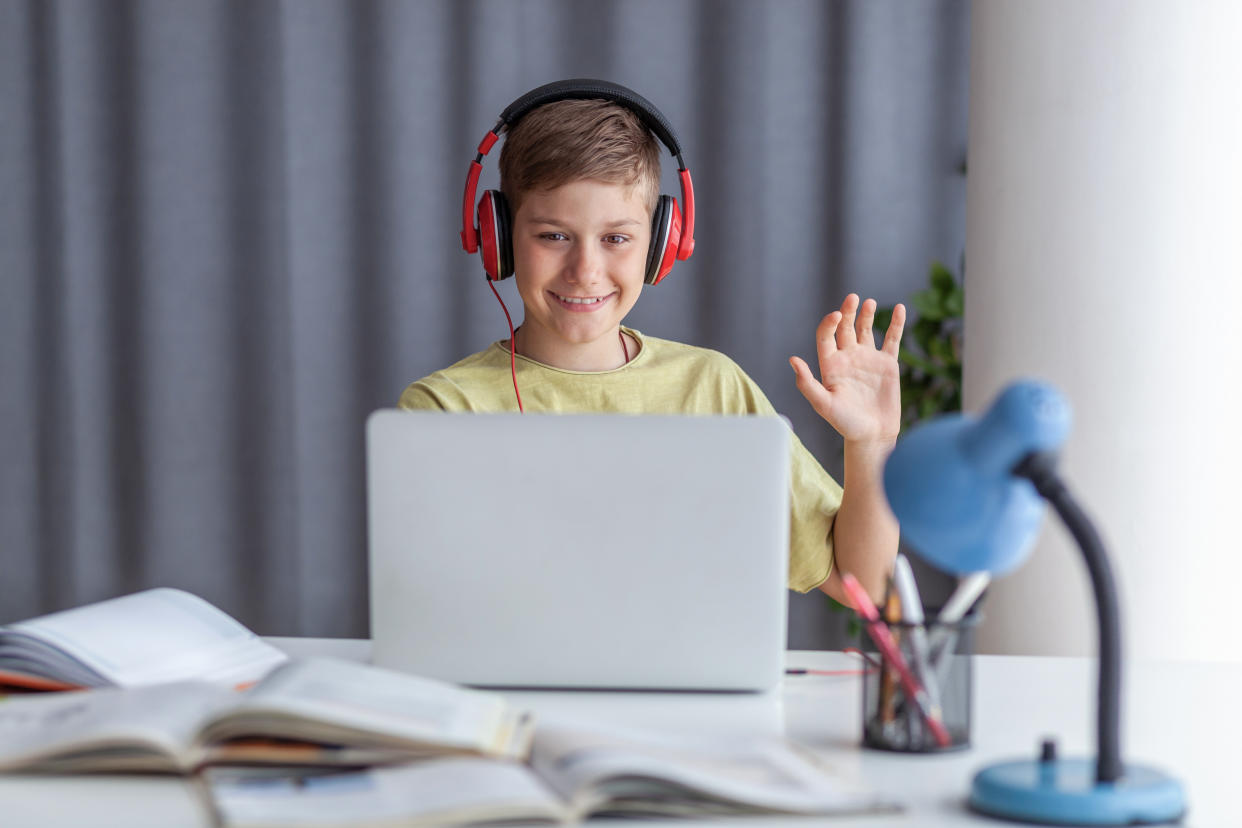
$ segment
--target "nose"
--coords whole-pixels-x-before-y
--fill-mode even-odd
[[[600,252],[590,243],[579,242],[574,244],[566,264],[566,281],[577,284],[589,284],[595,281],[602,271],[602,258]]]

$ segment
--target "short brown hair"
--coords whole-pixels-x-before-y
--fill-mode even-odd
[[[568,99],[543,105],[526,114],[508,131],[499,159],[501,189],[509,203],[512,215],[517,212],[522,197],[529,191],[552,189],[572,181],[593,180],[638,187],[649,212],[654,212],[660,188],[660,154],[657,140],[634,112],[613,102],[593,99]]]

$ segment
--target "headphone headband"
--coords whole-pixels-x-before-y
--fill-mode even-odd
[[[545,104],[568,99],[602,99],[611,101],[632,110],[681,163],[681,147],[669,122],[649,101],[626,87],[606,81],[593,79],[569,79],[546,84],[528,92],[510,104],[501,114],[500,119],[506,127],[511,127],[529,111]]]

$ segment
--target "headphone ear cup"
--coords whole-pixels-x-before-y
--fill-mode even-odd
[[[650,284],[658,284],[670,273],[676,260],[682,232],[682,216],[676,200],[672,196],[661,195],[653,219],[652,244],[649,248],[647,265],[646,282]]]
[[[478,205],[479,250],[485,272],[488,279],[494,281],[506,278],[513,274],[513,265],[511,219],[506,199],[502,192],[495,190],[486,190]]]
[[[668,272],[661,272],[663,263],[666,257],[673,215],[676,207],[675,200],[668,195],[660,195],[653,214],[651,239],[647,255],[644,281],[648,284],[657,284]]]

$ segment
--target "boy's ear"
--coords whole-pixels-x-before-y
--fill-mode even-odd
[[[497,190],[486,190],[479,203],[477,213],[479,233],[479,251],[487,278],[493,282],[512,276],[514,271],[513,262],[512,231],[511,216],[506,198],[503,193]]]

